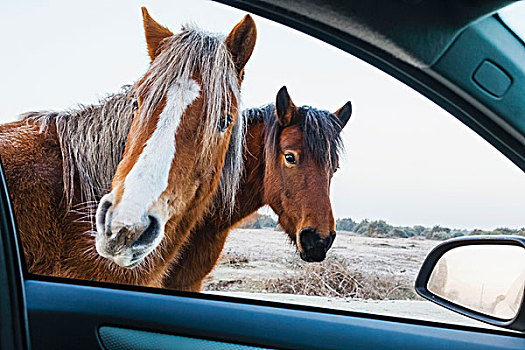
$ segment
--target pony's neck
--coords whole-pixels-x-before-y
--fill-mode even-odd
[[[266,126],[264,120],[257,120],[249,124],[246,133],[246,144],[244,148],[244,166],[243,177],[241,181],[241,185],[240,194],[237,198],[236,205],[240,214],[243,218],[259,209],[266,204],[264,201],[264,181],[266,162],[265,135],[266,131]]]
[[[265,122],[261,119],[248,122],[246,133],[246,140],[243,148],[244,166],[239,188],[236,194],[235,205],[232,211],[223,215],[212,215],[205,221],[206,231],[212,231],[217,233],[230,228],[237,223],[256,211],[264,205],[264,181],[265,159],[265,149],[264,145],[265,133]],[[229,206],[223,196],[217,196],[214,206],[218,211],[223,210]]]

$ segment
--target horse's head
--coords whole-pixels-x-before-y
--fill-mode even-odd
[[[239,93],[244,67],[252,53],[256,38],[256,27],[249,14],[238,24],[226,38],[194,28],[183,27],[181,33],[174,35],[166,28],[155,22],[143,7],[143,15],[147,45],[151,61],[150,68],[134,87],[135,112],[124,153],[113,178],[111,192],[101,199],[96,214],[96,247],[99,254],[112,260],[120,266],[131,268],[137,265],[160,244],[164,237],[166,223],[175,228],[179,223],[193,220],[198,207],[203,210],[217,189],[230,141],[242,145],[244,122],[238,115]],[[242,157],[240,149],[237,155],[228,151],[228,166],[235,171],[242,169]],[[173,232],[166,239],[171,242],[180,238],[174,236],[178,232]],[[233,196],[235,188],[227,193]],[[184,215],[190,209],[193,215]]]
[[[285,87],[283,86],[276,97],[275,114],[276,121],[267,131],[266,141],[265,200],[279,217],[279,223],[297,246],[302,259],[309,262],[323,261],[335,238],[335,228],[329,193],[331,179],[338,166],[338,153],[342,145],[340,133],[350,118],[352,111],[351,102],[347,103],[335,113],[319,110],[309,107],[295,107]]]

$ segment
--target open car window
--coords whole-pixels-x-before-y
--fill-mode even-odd
[[[270,113],[252,117],[251,122],[271,120],[276,111],[263,106],[277,101],[284,85],[290,99],[305,117],[309,112],[312,118],[335,118],[344,128],[340,132],[329,119],[323,126],[323,132],[309,134],[303,138],[319,137],[321,146],[299,151],[287,144],[276,143],[273,156],[281,162],[270,180],[245,185],[248,198],[237,198],[237,205],[246,207],[255,193],[272,190],[296,196],[287,203],[276,201],[255,211],[229,233],[219,258],[212,271],[199,277],[190,259],[186,271],[183,260],[172,262],[179,279],[169,286],[186,290],[200,286],[203,293],[209,293],[338,309],[480,327],[484,325],[440,308],[415,296],[413,285],[420,265],[427,253],[441,241],[452,237],[482,234],[525,234],[525,178],[524,173],[477,135],[448,113],[418,93],[372,66],[327,44],[257,16],[253,16],[257,29],[257,41],[253,54],[245,68],[242,89],[242,109],[256,108],[251,113]],[[15,122],[18,114],[37,110],[80,111],[127,84],[133,84],[148,69],[150,61],[144,37],[139,6],[122,2],[106,4],[92,2],[72,5],[63,1],[59,11],[53,6],[18,8],[11,4],[3,5],[2,39],[13,52],[1,58],[3,82],[0,93],[11,103],[0,106],[2,122]],[[150,2],[147,7],[154,19],[177,34],[182,24],[191,21],[204,28],[226,34],[246,13],[215,3],[196,2],[183,5],[167,2]],[[67,264],[78,257],[69,255],[72,244],[67,244],[56,253],[56,264],[50,267],[40,263],[40,254],[49,254],[44,250],[26,251],[30,273],[87,279],[101,279],[96,272],[79,274]],[[97,204],[80,201],[69,210],[77,216],[76,223],[92,220],[88,230],[71,234],[93,235],[96,228],[93,215]],[[308,235],[330,237],[326,254],[300,252],[299,247],[308,246]],[[210,257],[192,238],[182,251],[179,259],[189,259],[193,248],[200,256]],[[297,175],[307,183],[320,183],[327,191],[320,193],[297,186]],[[21,27],[18,37],[9,36],[9,28],[29,17],[33,25]],[[23,179],[6,164],[10,155],[1,155],[12,184]],[[228,211],[216,210],[199,222],[205,226]],[[324,166],[308,166],[303,157],[329,162],[328,176]],[[81,252],[87,256],[99,254],[94,241]],[[277,183],[289,171],[300,172],[288,182]],[[61,226],[42,231],[52,241]],[[19,228],[24,229],[23,214],[15,211]],[[314,217],[310,222],[289,222],[305,216]],[[332,219],[336,235],[319,226],[329,226]],[[154,283],[169,283],[167,272]],[[11,191],[11,196],[19,199],[24,194]],[[138,275],[142,272],[140,263],[133,271]],[[351,101],[351,113],[342,109]],[[333,155],[333,146],[343,146]],[[115,261],[104,260],[105,265],[111,266]],[[226,235],[223,229],[212,233]],[[263,142],[277,141],[262,137]],[[257,156],[253,151],[245,157]]]

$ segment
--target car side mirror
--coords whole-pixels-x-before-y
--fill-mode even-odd
[[[479,236],[477,237],[463,237],[449,240],[439,245],[429,253],[421,268],[416,281],[416,291],[420,296],[449,309],[469,317],[494,325],[524,332],[525,328],[525,310],[524,306],[525,278],[525,238],[510,236]]]

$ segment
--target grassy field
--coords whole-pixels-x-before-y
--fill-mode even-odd
[[[308,305],[418,319],[483,327],[492,327],[447,310],[417,296],[414,291],[414,283],[421,264],[429,251],[441,242],[418,237],[406,238],[377,238],[360,236],[350,232],[340,231],[325,261],[318,263],[306,263],[300,259],[295,247],[283,232],[266,229],[236,229],[231,232],[218,265],[205,281],[203,291],[209,293]]]
[[[400,300],[417,298],[412,288],[420,265],[428,251],[439,242],[419,238],[378,238],[364,237],[345,231],[339,232],[334,244],[326,260],[320,263],[306,263],[299,258],[296,249],[282,232],[262,229],[238,229],[231,232],[219,263],[205,283],[205,290],[278,293],[380,300]]]

